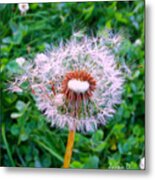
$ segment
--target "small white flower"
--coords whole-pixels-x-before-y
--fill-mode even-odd
[[[145,158],[143,157],[140,161],[140,165],[139,163],[140,169],[145,169]]]
[[[25,58],[21,57],[20,57],[16,59],[16,63],[20,66],[22,66],[25,62]]]
[[[142,42],[140,39],[137,39],[134,44],[137,46],[141,46]]]
[[[54,99],[54,104],[59,107],[60,105],[61,107],[64,103],[64,95],[60,93],[61,94],[57,94]]]
[[[90,85],[89,84],[87,81],[82,81],[74,79],[73,79],[69,81],[68,84],[68,88],[77,93],[82,93],[86,92],[89,88]]]
[[[29,4],[27,3],[21,3],[17,5],[19,6],[18,7],[21,13],[22,14],[26,13],[29,9]]]

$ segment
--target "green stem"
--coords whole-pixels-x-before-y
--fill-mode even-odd
[[[2,136],[7,152],[8,156],[13,167],[15,167],[15,164],[12,157],[8,143],[6,138],[5,131],[5,123],[3,123],[2,126]]]

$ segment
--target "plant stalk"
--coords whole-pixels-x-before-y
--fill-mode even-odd
[[[75,130],[70,130],[68,136],[67,144],[66,149],[65,156],[64,157],[64,161],[63,168],[69,168],[70,167],[70,163],[72,155],[73,146],[74,144]]]

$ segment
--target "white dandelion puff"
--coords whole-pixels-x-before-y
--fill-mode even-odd
[[[29,4],[27,3],[21,3],[17,5],[19,6],[18,7],[21,13],[21,14],[25,14],[29,9]]]
[[[78,41],[75,37],[63,45],[62,42],[59,47],[53,47],[50,52],[43,54],[38,54],[32,63],[26,66],[24,75],[15,76],[18,80],[16,84],[20,89],[20,85],[23,81],[22,76],[29,82],[31,92],[32,92],[38,107],[45,115],[52,126],[63,128],[67,126],[70,130],[75,129],[85,132],[97,130],[99,124],[105,125],[108,119],[112,118],[115,113],[116,105],[121,103],[121,97],[123,90],[124,78],[121,65],[118,65],[114,55],[111,50],[108,49],[105,42],[105,38],[89,38],[85,36]],[[120,36],[114,37],[110,40],[115,42],[120,41]]]

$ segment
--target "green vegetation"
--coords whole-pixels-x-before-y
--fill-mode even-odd
[[[0,84],[1,92],[1,111],[0,115],[1,125],[1,154],[0,158],[1,166],[34,167],[62,167],[63,158],[67,139],[68,131],[67,129],[62,130],[53,128],[46,122],[45,118],[37,108],[32,97],[28,94],[12,93],[6,91],[8,84],[12,77],[12,74],[18,71],[18,67],[14,63],[15,59],[19,57],[33,58],[37,52],[43,52],[51,47],[51,43],[57,45],[62,39],[65,41],[69,39],[74,31],[82,31],[88,35],[101,35],[106,28],[115,33],[122,33],[124,37],[123,43],[119,52],[116,52],[121,62],[125,62],[131,71],[131,76],[126,79],[123,96],[123,102],[118,108],[117,112],[113,119],[104,127],[100,127],[95,133],[85,134],[76,133],[76,135],[71,167],[76,168],[124,169],[139,169],[140,158],[144,157],[144,128],[145,124],[144,119],[144,42],[144,3],[142,0],[129,2],[97,2],[75,3],[52,3],[30,4],[30,8],[26,15],[21,15],[19,10],[17,4],[9,4],[11,5],[0,4],[0,32],[1,48],[0,52],[1,68],[0,73],[1,80]]]

